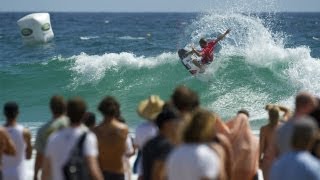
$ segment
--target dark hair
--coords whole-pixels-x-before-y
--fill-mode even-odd
[[[83,119],[83,123],[88,127],[90,127],[95,126],[96,122],[96,117],[94,113],[90,112],[86,112],[84,115]]]
[[[315,97],[311,94],[307,92],[301,92],[296,96],[295,101],[296,110],[297,109],[303,108],[309,105],[317,105],[318,102]]]
[[[199,41],[199,44],[204,44],[208,42],[203,38],[202,37]]]
[[[317,132],[317,126],[313,118],[309,117],[305,116],[307,117],[303,117],[297,121],[294,122],[293,126],[293,130],[291,138],[291,144],[294,149],[302,150],[306,150],[312,141],[315,140]]]
[[[75,98],[70,99],[67,104],[67,114],[69,118],[71,123],[79,123],[81,122],[84,115],[86,111],[86,104],[84,100],[82,98],[78,97],[73,97]]]
[[[16,118],[19,112],[19,108],[17,103],[13,101],[8,101],[10,102],[5,103],[3,110],[3,112],[7,119],[11,119]]]
[[[163,110],[160,113],[157,117],[155,121],[155,123],[159,129],[161,129],[165,123],[170,122],[175,119],[179,118],[179,116],[177,112],[172,108],[169,106],[164,106]]]
[[[197,93],[196,93],[187,87],[182,85],[179,85],[174,91],[174,92],[171,97],[173,103],[175,107],[179,110],[191,111],[195,109],[199,106],[199,99]]]
[[[65,113],[66,109],[66,104],[64,99],[63,96],[55,95],[56,96],[52,96],[50,100],[50,108],[52,113],[55,114],[59,115]]]
[[[249,112],[245,109],[242,109],[238,111],[237,114],[243,113],[244,114],[248,117],[250,117],[250,116]]]
[[[98,107],[98,109],[103,115],[103,116],[119,118],[120,116],[120,105],[115,98],[111,96],[107,96],[101,101]]]

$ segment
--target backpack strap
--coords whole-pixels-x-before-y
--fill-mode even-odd
[[[77,144],[76,148],[78,149],[80,154],[83,155],[83,147],[84,141],[87,135],[87,132],[84,132],[80,137],[77,143]]]

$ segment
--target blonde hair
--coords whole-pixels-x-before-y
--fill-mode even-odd
[[[270,124],[274,126],[275,125],[277,125],[278,121],[279,123],[280,117],[280,111],[279,107],[275,106],[272,107],[268,109],[269,120]]]
[[[215,128],[214,128],[217,117],[218,116],[214,113],[203,109],[198,109],[194,114],[192,119],[183,132],[183,139],[185,143],[198,143],[209,142],[213,140],[215,132]]]

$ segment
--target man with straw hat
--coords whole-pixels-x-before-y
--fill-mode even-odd
[[[141,151],[145,143],[149,140],[157,135],[158,131],[158,129],[154,123],[154,121],[158,115],[162,110],[163,104],[164,106],[164,101],[157,95],[151,95],[147,98],[149,99],[142,100],[139,104],[137,108],[137,112],[139,116],[146,120],[138,125],[135,132],[135,145],[139,150],[139,152],[135,163],[134,170],[141,178],[142,175],[141,152]]]

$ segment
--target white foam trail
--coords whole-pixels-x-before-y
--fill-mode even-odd
[[[109,20],[105,20],[105,22],[107,25],[110,21]]]
[[[81,40],[85,40],[96,39],[100,37],[98,36],[83,36],[85,37],[80,37]]]
[[[320,40],[320,38],[314,37],[311,38],[318,41]]]
[[[103,78],[106,74],[108,70],[118,71],[121,67],[125,67],[127,69],[153,68],[163,64],[172,63],[177,63],[177,55],[174,53],[163,53],[155,57],[151,57],[137,56],[131,53],[123,52],[121,53],[108,53],[101,55],[87,55],[86,53],[82,53],[76,56],[73,56],[69,59],[74,59],[74,65],[69,69],[76,74],[76,77],[82,79],[82,80],[86,79],[85,82],[96,82]]]
[[[144,37],[137,37],[125,36],[121,36],[123,37],[119,37],[119,39],[126,40],[142,40],[146,38]]]

